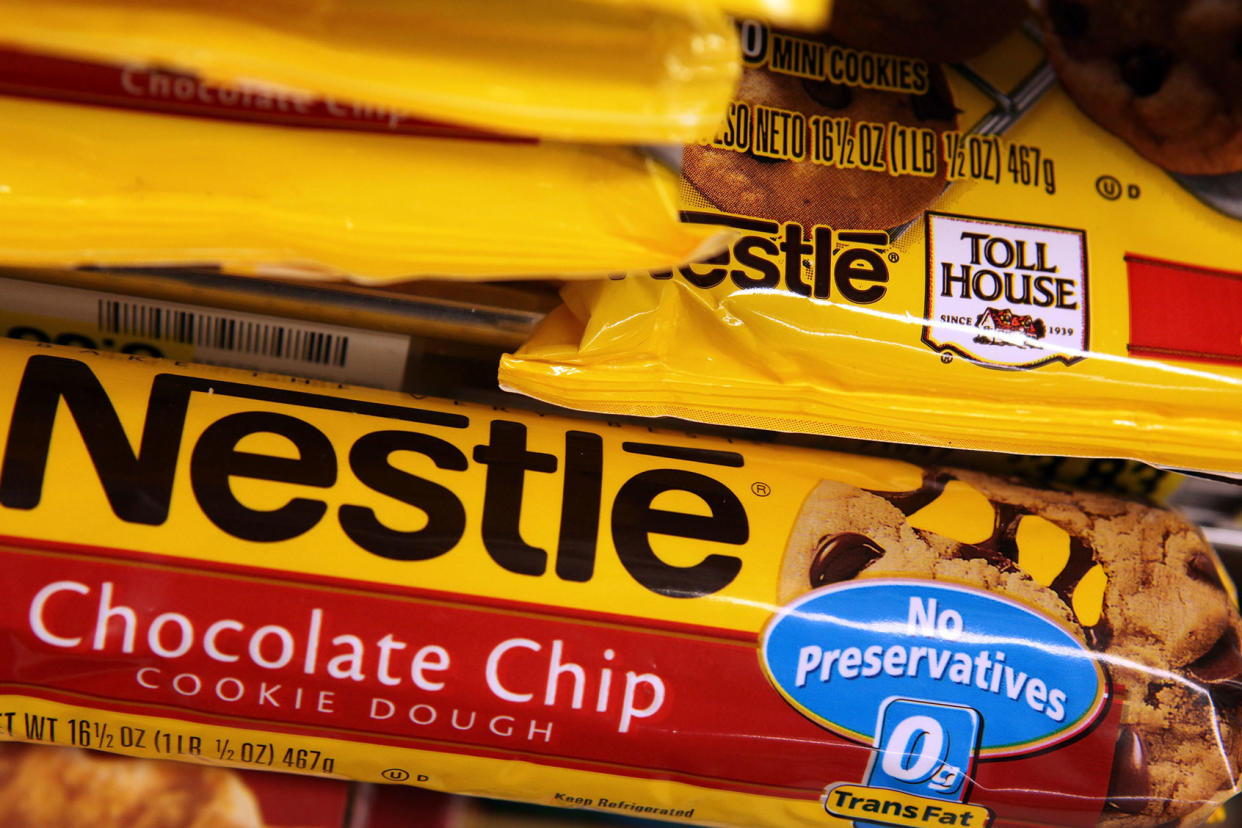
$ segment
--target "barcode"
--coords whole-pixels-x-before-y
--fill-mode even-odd
[[[136,336],[200,347],[217,349],[315,364],[345,367],[349,336],[305,329],[295,326],[253,321],[227,316],[102,298],[98,303],[98,323],[101,330],[118,335]]]

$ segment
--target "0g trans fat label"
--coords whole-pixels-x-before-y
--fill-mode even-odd
[[[960,585],[908,580],[871,580],[831,586],[812,592],[780,610],[761,638],[760,660],[771,682],[788,702],[809,718],[837,734],[875,748],[862,785],[837,782],[826,789],[823,806],[833,815],[855,819],[855,825],[986,824],[987,810],[966,803],[976,759],[1032,753],[1068,740],[1092,724],[1105,708],[1109,690],[1103,671],[1088,651],[1059,624],[1011,600]]]

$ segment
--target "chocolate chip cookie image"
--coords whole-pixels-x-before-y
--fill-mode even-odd
[[[1133,147],[1139,154],[1168,171],[1196,175],[1218,175],[1242,170],[1242,0],[1042,0],[1038,3],[1049,58],[1065,91],[1086,115]]]
[[[693,145],[684,148],[682,175],[711,204],[723,212],[784,222],[793,220],[806,228],[822,224],[836,229],[889,230],[917,217],[945,188],[944,162],[938,159],[934,175],[892,175],[888,172],[826,165],[810,160],[779,159],[717,147]],[[956,128],[957,120],[951,92],[941,69],[932,65],[928,92],[919,95],[848,86],[755,69],[746,69],[735,98],[748,104],[802,113],[809,120],[815,116],[849,120],[851,126],[860,122],[884,125],[891,123],[934,130],[938,146],[943,132]]]
[[[1017,28],[1030,11],[1025,0],[905,0],[835,0],[829,33],[844,43],[857,48],[875,52],[899,54],[939,62],[963,61],[978,56]]]
[[[1014,599],[1062,623],[1089,649],[1104,654],[1102,661],[1118,693],[1121,722],[1106,805],[1098,824],[1108,826],[1198,825],[1211,809],[1214,793],[1234,787],[1242,741],[1242,652],[1238,649],[1242,626],[1234,593],[1201,533],[1175,513],[1111,496],[1042,490],[968,471],[928,469],[918,490],[899,492],[871,491],[824,480],[807,496],[786,548],[777,592],[782,605],[813,589],[850,580],[878,577],[920,578],[963,583]]]
[[[8,743],[0,744],[0,824],[8,828],[264,828],[256,799],[235,771],[221,768],[113,756],[76,749]]]

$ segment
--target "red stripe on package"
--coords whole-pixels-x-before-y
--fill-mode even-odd
[[[105,64],[0,48],[0,93],[15,96],[209,118],[297,127],[323,128],[432,137],[532,143],[534,139],[515,137],[423,118],[389,107],[320,97],[308,92],[253,82],[215,82],[190,74],[154,66]]]
[[[1181,359],[1242,364],[1242,273],[1131,255],[1126,256],[1130,302],[1130,339],[1128,349],[1132,355],[1162,359]]]
[[[778,796],[818,798],[825,779],[861,778],[872,749],[834,737],[782,702],[756,667],[755,641],[736,641],[737,633],[688,628],[681,633],[642,629],[619,616],[569,617],[537,606],[478,607],[465,596],[406,590],[382,595],[346,581],[312,586],[257,569],[210,573],[172,561],[131,559],[117,550],[59,552],[2,546],[6,598],[0,610],[0,683],[58,700],[76,700],[125,712],[158,715],[173,707],[181,716],[355,740],[534,761]],[[1107,779],[1117,706],[1108,722],[1054,753],[980,764],[975,785],[1005,822],[1044,819],[1054,807],[1061,826],[1095,825]],[[1066,764],[1082,770],[1065,778]]]

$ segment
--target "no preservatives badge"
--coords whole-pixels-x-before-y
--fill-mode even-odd
[[[801,714],[843,738],[871,747],[869,763],[861,779],[828,780],[820,803],[827,812],[860,828],[988,827],[994,819],[994,788],[974,788],[976,761],[1041,755],[1073,741],[1093,728],[1109,704],[1109,685],[1103,667],[1067,627],[1023,604],[997,594],[957,584],[897,578],[836,583],[805,594],[776,612],[760,639],[760,664],[775,690]],[[1025,784],[1018,770],[1014,783]]]
[[[1089,346],[1089,324],[1085,233],[1080,230],[928,212],[926,221],[927,287],[922,340],[934,350],[953,353],[980,364],[1011,369],[1027,369],[1058,362],[1068,365],[1082,359]]]

